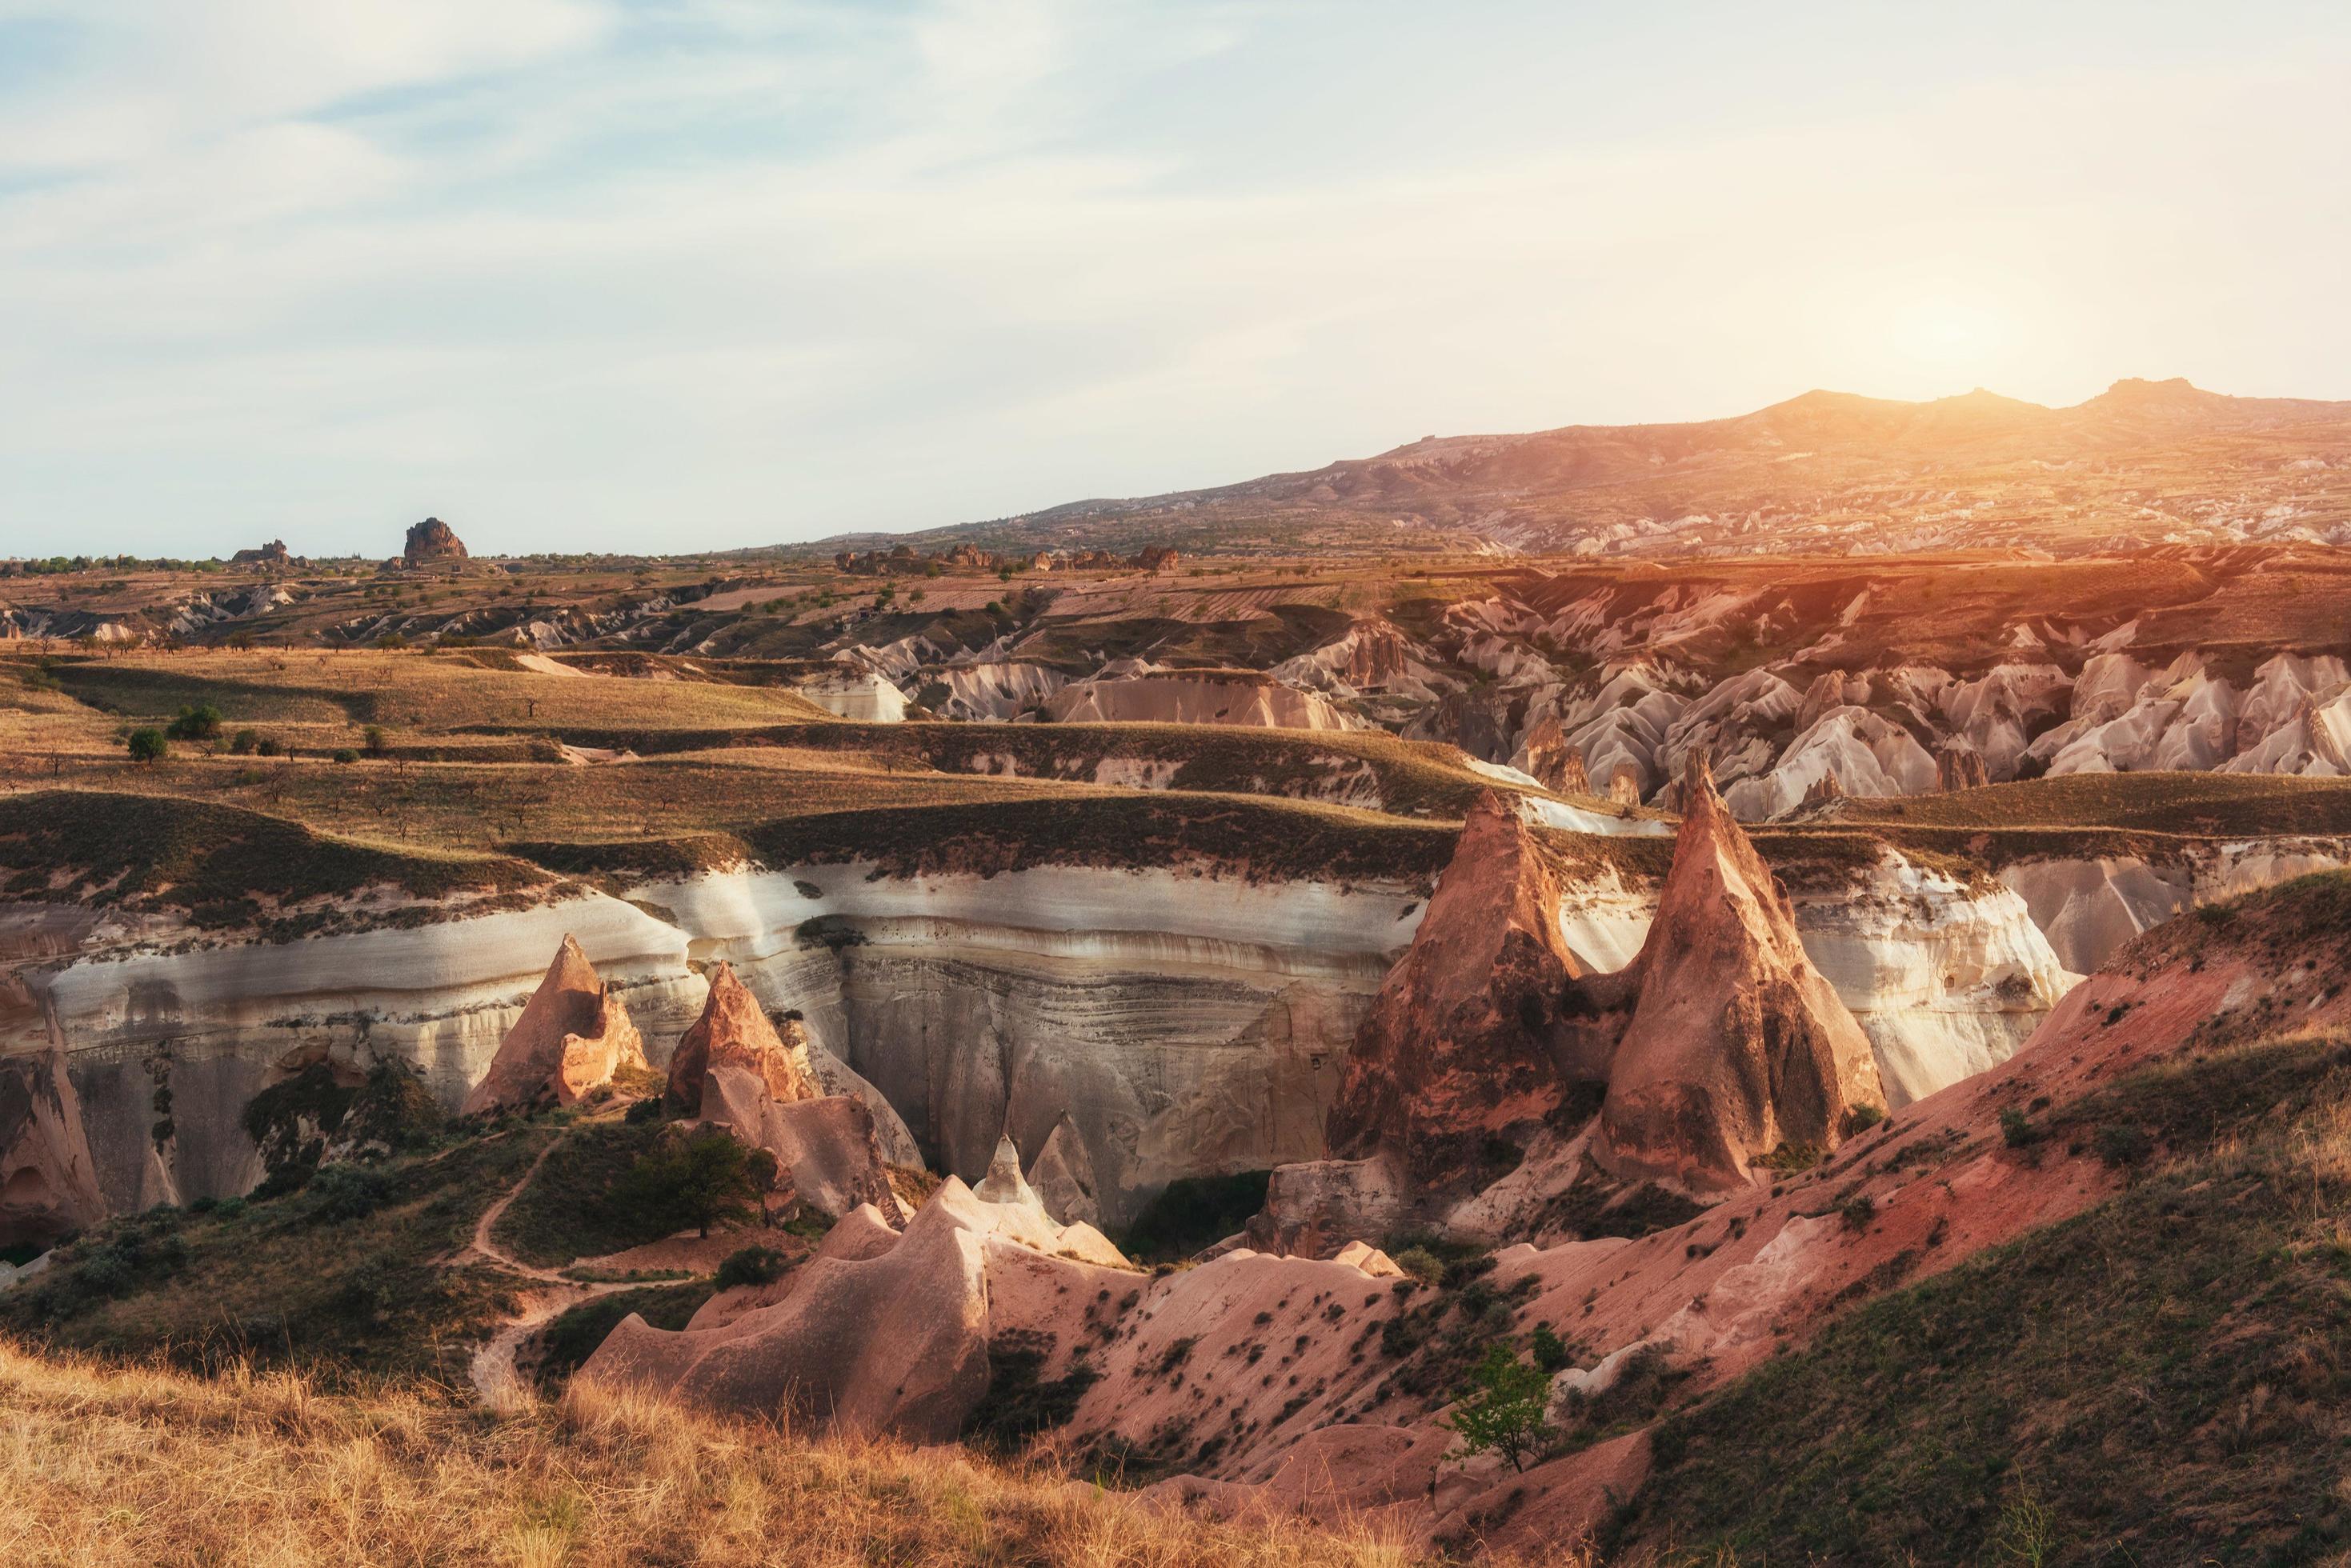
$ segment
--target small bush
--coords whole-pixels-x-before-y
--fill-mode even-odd
[[[2093,1137],[2093,1146],[2102,1161],[2111,1168],[2127,1168],[2143,1163],[2153,1154],[2154,1139],[2143,1127],[2129,1124],[2116,1124],[2099,1127]]]
[[[1887,1116],[1886,1110],[1875,1105],[1860,1104],[1849,1108],[1844,1119],[1842,1131],[1846,1137],[1853,1137],[1885,1121]]]
[[[169,747],[164,732],[152,727],[135,730],[129,734],[126,743],[129,756],[133,762],[142,764],[151,764],[168,756]]]
[[[255,753],[260,743],[260,739],[256,732],[249,727],[237,731],[231,740],[230,749],[234,755],[249,755]]]
[[[1427,1248],[1416,1246],[1405,1250],[1395,1257],[1394,1262],[1405,1274],[1425,1285],[1436,1285],[1444,1278],[1445,1265]]]
[[[223,720],[218,709],[208,703],[182,707],[179,715],[168,725],[167,735],[172,739],[196,741],[209,740],[218,736],[223,726]]]
[[[1841,1206],[1839,1211],[1842,1223],[1846,1230],[1858,1232],[1866,1231],[1876,1215],[1875,1201],[1865,1194],[1857,1194]]]
[[[716,1286],[721,1290],[771,1282],[781,1276],[790,1262],[784,1253],[774,1248],[755,1245],[742,1249],[729,1255],[721,1264],[716,1275]]]
[[[2038,1143],[2043,1136],[2042,1129],[2033,1126],[2024,1112],[2013,1106],[2002,1109],[1999,1116],[2004,1143],[2011,1148],[2025,1148]]]
[[[305,1189],[312,1196],[308,1220],[317,1224],[341,1223],[361,1219],[373,1212],[388,1194],[389,1185],[381,1172],[354,1165],[334,1164],[324,1167],[314,1173]]]
[[[1570,1349],[1548,1323],[1538,1323],[1532,1331],[1530,1346],[1531,1358],[1538,1368],[1549,1376],[1568,1367],[1572,1360]]]
[[[350,748],[339,748],[332,753],[330,760],[339,764],[353,764],[359,762],[360,758],[358,752]]]

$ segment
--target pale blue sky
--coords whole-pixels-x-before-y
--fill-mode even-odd
[[[990,517],[1069,500],[1217,483],[1374,452],[1426,434],[1731,414],[1820,385],[1906,398],[1987,387],[2047,401],[2075,401],[2120,375],[2184,375],[2223,391],[2351,398],[2351,8],[2336,4],[1662,5],[1298,3],[753,4],[751,0],[0,0],[0,552],[219,553],[277,535],[302,553],[391,552],[405,523],[437,513],[481,550],[715,548]]]

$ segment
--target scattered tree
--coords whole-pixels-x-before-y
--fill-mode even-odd
[[[1551,1390],[1551,1377],[1538,1367],[1520,1361],[1508,1338],[1492,1343],[1471,1376],[1469,1387],[1448,1417],[1439,1422],[1458,1435],[1467,1456],[1495,1450],[1509,1459],[1515,1471],[1523,1471],[1525,1459],[1539,1450],[1551,1435],[1547,1418]]]
[[[150,727],[132,731],[127,738],[128,753],[132,761],[143,764],[151,764],[168,756],[170,747],[162,731]]]
[[[773,1185],[778,1166],[771,1151],[750,1148],[722,1129],[705,1127],[665,1136],[634,1163],[623,1179],[623,1199],[647,1213],[670,1215],[680,1225],[692,1225],[705,1238],[713,1225],[730,1220],[749,1220],[759,1215],[761,1196]]]

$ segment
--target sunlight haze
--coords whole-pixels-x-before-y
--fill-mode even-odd
[[[2338,5],[1677,6],[1128,4],[747,5],[737,0],[149,4],[0,0],[0,555],[75,550],[205,555],[282,535],[298,553],[389,553],[406,523],[436,513],[482,551],[721,548],[1000,516],[1090,496],[1148,494],[1366,455],[1426,435],[1724,417],[1822,387],[1900,399],[1991,390],[2069,404],[2125,376],[2176,377],[2237,395],[2351,397],[2351,320],[2338,306],[2351,234],[2350,15]]]

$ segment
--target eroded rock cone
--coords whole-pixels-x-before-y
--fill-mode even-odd
[[[702,1014],[681,1039],[670,1066],[666,1097],[673,1107],[687,1116],[703,1115],[704,1081],[711,1069],[723,1064],[740,1067],[761,1078],[773,1099],[784,1104],[822,1096],[810,1065],[806,1033],[796,1022],[789,1025],[794,1038],[788,1040],[780,1034],[753,994],[742,983],[726,962],[721,961],[708,974],[709,992]]]
[[[1088,1150],[1066,1110],[1058,1121],[1028,1171],[1028,1182],[1049,1214],[1058,1224],[1068,1225],[1081,1222],[1099,1225],[1101,1214],[1092,1164]]]
[[[1702,752],[1693,752],[1683,780],[1682,826],[1651,930],[1628,975],[1638,983],[1632,1012],[1611,1067],[1596,1153],[1619,1174],[1668,1177],[1696,1187],[1727,1187],[1747,1179],[1750,1161],[1785,1144],[1834,1147],[1854,1106],[1885,1105],[1869,1042],[1832,987],[1811,965],[1798,938],[1790,902],[1717,794]]]
[[[98,1220],[106,1214],[78,1106],[62,1052],[54,1049],[36,1054],[0,1058],[0,1245],[44,1247]]]
[[[975,1196],[986,1202],[1041,1207],[1035,1192],[1030,1189],[1022,1173],[1017,1148],[1008,1131],[1001,1136],[992,1157],[987,1175],[972,1189]]]
[[[1384,1148],[1398,1154],[1417,1180],[1441,1184],[1474,1172],[1488,1139],[1545,1119],[1561,1106],[1570,1082],[1553,1048],[1567,982],[1585,972],[1560,936],[1558,880],[1517,813],[1489,791],[1477,802],[1411,946],[1388,976],[1350,1050],[1340,1096],[1326,1125],[1334,1153],[1359,1158]]]
[[[624,1067],[646,1068],[642,1041],[622,1003],[601,980],[573,937],[567,934],[539,986],[502,1042],[487,1073],[466,1097],[464,1113],[524,1107],[549,1097],[564,1106],[573,1105],[590,1090],[607,1083]]]

